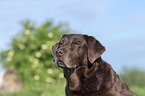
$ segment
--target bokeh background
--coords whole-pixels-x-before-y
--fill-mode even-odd
[[[81,0],[22,0],[0,0],[0,62],[0,72],[6,69],[13,69],[17,71],[21,77],[23,82],[23,89],[19,92],[11,94],[0,94],[2,96],[30,96],[28,95],[37,96],[64,96],[64,92],[65,80],[64,81],[62,70],[57,68],[52,60],[51,49],[52,45],[55,44],[63,33],[70,33],[85,34],[93,36],[96,38],[105,46],[106,50],[102,56],[103,60],[107,61],[113,68],[121,77],[131,88],[135,92],[140,96],[145,96],[145,43],[145,0],[91,0],[87,1]]]

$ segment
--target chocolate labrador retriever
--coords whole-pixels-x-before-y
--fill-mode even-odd
[[[65,34],[67,35],[62,35],[62,36],[59,42],[56,43],[52,48],[52,53],[55,59],[55,62],[58,67],[62,68],[64,73],[64,77],[65,77],[67,82],[65,90],[66,96],[137,96],[136,94],[131,91],[128,87],[119,77],[115,72],[110,65],[101,59],[101,55],[105,50],[104,46],[101,45],[99,41],[97,41],[94,37],[85,35],[75,34]]]

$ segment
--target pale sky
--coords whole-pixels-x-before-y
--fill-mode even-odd
[[[130,68],[134,68],[145,69],[145,0],[85,0],[29,0],[0,0],[0,53],[2,49],[3,50],[8,49],[12,38],[15,32],[21,30],[21,26],[20,26],[19,22],[26,19],[30,19],[37,22],[38,26],[47,20],[54,20],[55,23],[60,22],[67,22],[72,30],[79,34],[87,34],[95,37],[106,47],[106,52],[101,57],[112,66],[115,71],[121,72],[122,67],[126,66]]]

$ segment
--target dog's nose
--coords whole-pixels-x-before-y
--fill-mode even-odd
[[[64,52],[62,51],[64,50],[57,50],[56,52],[56,56],[62,56]]]

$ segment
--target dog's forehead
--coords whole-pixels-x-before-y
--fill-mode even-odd
[[[84,41],[85,40],[84,35],[76,34],[68,34],[70,35],[65,35],[62,39],[68,38],[66,39],[73,41],[79,40],[77,41]]]

